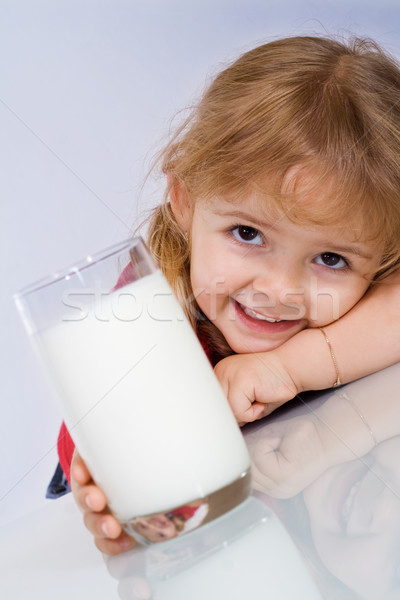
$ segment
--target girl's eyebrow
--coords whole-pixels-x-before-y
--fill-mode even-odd
[[[372,254],[367,253],[357,246],[337,246],[334,244],[332,244],[332,250],[339,254],[352,254],[358,257],[369,260],[373,258]]]
[[[221,210],[215,210],[214,212],[217,216],[226,217],[230,217],[230,218],[234,217],[245,221],[250,222],[259,228],[260,227],[267,228],[273,230],[274,226],[269,222],[260,220],[249,214],[249,213],[238,210],[231,210],[227,211]]]

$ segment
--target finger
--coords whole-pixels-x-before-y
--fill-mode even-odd
[[[71,478],[81,485],[84,485],[92,480],[91,475],[85,463],[79,453],[75,450],[73,458],[71,464]]]
[[[88,512],[84,514],[84,523],[87,529],[97,538],[103,538],[116,539],[120,537],[123,532],[122,527],[115,517],[110,514],[102,513]]]
[[[252,402],[243,396],[240,400],[242,406],[238,409],[239,408],[232,409],[237,420],[241,427],[244,423],[249,423],[259,419],[265,416],[265,404],[256,401]]]
[[[251,417],[252,407],[252,401],[247,398],[244,393],[239,393],[232,387],[229,394],[227,397],[229,403],[232,411],[238,423],[246,423],[255,420]]]
[[[251,416],[252,421],[262,418],[268,414],[269,414],[268,406],[267,404],[256,401],[254,402],[253,402],[249,410],[249,412]]]
[[[85,512],[87,511],[100,512],[105,510],[107,505],[107,500],[104,493],[96,485],[92,484],[93,485],[89,485],[75,488],[74,493],[75,500],[81,510]]]
[[[106,554],[111,556],[119,554],[127,551],[134,547],[136,543],[134,539],[124,532],[123,532],[120,537],[114,540],[106,538],[100,538],[95,537],[95,544],[98,549],[102,552]]]

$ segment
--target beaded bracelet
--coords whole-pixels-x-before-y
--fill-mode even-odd
[[[332,387],[337,387],[341,385],[341,380],[339,371],[335,355],[334,354],[330,341],[326,333],[322,327],[319,327],[319,329],[323,335],[325,339],[329,349],[332,359],[336,374],[336,381],[334,382]]]

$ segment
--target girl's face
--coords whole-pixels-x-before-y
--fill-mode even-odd
[[[305,504],[309,513],[311,530],[316,549],[323,563],[335,576],[365,599],[387,600],[400,598],[400,475],[398,459],[400,448],[400,436],[383,442],[371,453],[361,461],[354,461],[331,468],[310,486],[303,494]]]
[[[200,308],[222,333],[235,353],[248,353],[268,351],[279,346],[302,329],[327,325],[345,314],[365,293],[369,285],[365,276],[378,268],[379,258],[371,245],[356,241],[347,214],[343,219],[343,226],[304,227],[290,222],[284,214],[272,217],[260,201],[252,196],[233,203],[223,199],[196,203],[190,224],[191,244],[191,282],[194,295]],[[307,197],[307,208],[325,200],[319,196],[314,199]],[[190,208],[180,206],[181,216]]]
[[[135,522],[135,530],[146,539],[155,543],[176,537],[178,533],[173,521],[168,518],[164,515],[160,515],[152,517]]]

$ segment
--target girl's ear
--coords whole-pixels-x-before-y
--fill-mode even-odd
[[[177,222],[181,230],[185,233],[189,232],[192,218],[192,207],[188,193],[184,184],[176,179],[172,174],[168,174],[167,179],[169,190],[169,196],[171,208]]]

